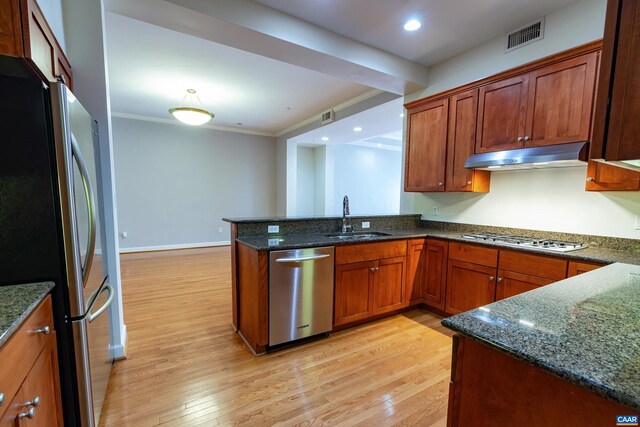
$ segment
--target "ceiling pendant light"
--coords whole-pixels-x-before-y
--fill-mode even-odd
[[[196,99],[199,104],[202,104],[198,96],[194,94],[197,92],[192,89],[187,89],[187,93],[183,99],[179,107],[169,109],[169,112],[178,120],[189,125],[201,125],[210,121],[214,116],[213,114],[203,109],[194,107],[192,106],[194,98]],[[184,104],[190,105],[187,107],[183,107]]]

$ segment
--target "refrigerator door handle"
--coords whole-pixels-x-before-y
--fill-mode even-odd
[[[100,316],[111,304],[114,298],[114,291],[112,287],[109,283],[106,283],[99,293],[96,298],[106,290],[109,294],[106,301],[95,313],[90,310],[87,316],[89,322],[91,322]]]
[[[94,194],[93,188],[89,177],[89,173],[83,156],[75,136],[71,132],[71,145],[73,157],[75,158],[81,175],[84,191],[87,203],[89,223],[87,251],[82,269],[83,286],[87,283],[93,260],[96,241],[96,216]]]

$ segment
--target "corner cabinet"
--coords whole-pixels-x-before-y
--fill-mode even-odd
[[[0,367],[0,392],[5,395],[0,407],[0,427],[33,426],[63,426],[58,368],[58,362],[55,332],[53,328],[51,297],[47,296],[34,310],[4,346],[0,347],[0,359],[3,363]]]
[[[405,191],[424,192],[439,192],[444,191],[446,154],[447,144],[447,125],[449,106],[449,99],[441,99],[421,106],[408,112],[408,124],[405,169]]]
[[[405,307],[405,294],[407,241],[398,241],[337,246],[335,250],[336,258],[334,304],[334,327],[340,326],[364,320],[377,315],[394,311]]]
[[[31,66],[40,76],[45,81],[63,80],[72,89],[72,77],[71,66],[37,4],[36,0],[3,0],[0,5],[0,55],[5,55],[25,58]]]
[[[637,71],[640,67],[640,3],[635,0],[608,0],[607,7],[602,57],[602,65],[600,71],[593,140],[590,156],[595,160],[611,162],[619,166],[625,167],[624,161],[640,159],[640,141],[637,136],[640,132],[640,123],[637,118],[640,114],[640,75]]]
[[[464,164],[467,158],[473,154],[476,141],[476,126],[478,106],[478,90],[472,90],[449,98],[441,99],[417,106],[408,110],[408,118],[407,145],[405,163],[405,192],[489,192],[490,173],[485,171],[477,171],[465,169]]]
[[[446,281],[447,274],[448,242],[434,239],[415,239],[407,241],[407,267],[405,293],[405,306],[415,306],[423,303],[428,307],[442,312],[444,308]]]

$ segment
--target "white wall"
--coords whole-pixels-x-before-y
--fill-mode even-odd
[[[352,215],[380,214],[398,214],[400,205],[401,152],[346,144],[334,146],[334,185],[332,211],[327,210],[326,215],[342,215],[342,198],[348,194],[350,202],[350,210]]]
[[[640,231],[634,230],[635,215],[640,213],[640,194],[636,192],[629,193],[617,192],[588,193],[583,190],[586,176],[585,167],[560,170],[541,170],[502,172],[492,173],[490,193],[485,195],[458,193],[402,193],[402,212],[422,213],[424,219],[536,229],[633,238],[640,238]],[[430,74],[431,82],[426,90],[407,97],[407,101],[443,91],[602,37],[604,26],[605,0],[581,0],[546,17],[545,39],[509,53],[503,54],[503,38],[499,37],[432,67]],[[440,216],[432,215],[432,207],[440,208]]]
[[[297,152],[297,180],[296,215],[301,216],[313,216],[316,212],[315,204],[316,198],[315,194],[316,186],[316,153],[315,148],[299,146]]]
[[[65,53],[66,55],[66,40],[64,32],[63,15],[62,0],[41,0],[37,2],[44,16],[56,39]]]
[[[222,221],[221,217],[242,217],[271,216],[275,214],[276,182],[275,168],[276,150],[274,138],[180,125],[119,118],[114,118],[113,126],[119,230],[128,232],[128,239],[119,238],[122,249],[193,246],[229,241],[229,226]]]

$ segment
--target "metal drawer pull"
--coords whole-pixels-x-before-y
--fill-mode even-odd
[[[378,267],[372,267],[371,266],[370,271],[374,271],[373,272],[380,270],[379,269]]]
[[[331,256],[328,254],[320,254],[322,255],[317,255],[304,257],[286,258],[284,258],[276,259],[276,262],[281,263],[294,262],[298,262],[312,260],[320,259],[325,258]]]
[[[489,276],[489,280],[492,281],[494,280],[494,276]]]
[[[585,180],[588,182],[593,182],[595,181],[594,178],[590,177],[589,177]]]
[[[4,393],[0,393],[0,406],[4,403],[5,395]]]
[[[500,277],[498,277],[497,281],[500,282],[502,281],[502,278]]]
[[[35,333],[40,333],[46,335],[48,335],[50,332],[51,331],[49,326],[46,326],[40,329],[35,330]]]
[[[40,402],[40,400],[39,396],[37,396],[31,401],[29,401],[25,402],[24,406],[31,406],[35,407],[39,406]]]
[[[467,181],[466,183],[467,185],[471,185],[472,183],[472,181]]]
[[[529,136],[525,136],[524,140],[525,138],[525,142],[526,141],[530,140],[530,137]]]
[[[18,416],[19,419],[26,418],[33,419],[35,415],[35,410],[34,408],[30,408],[27,412],[23,413],[20,413]]]
[[[523,138],[522,137],[518,137],[517,140],[517,142],[519,142],[523,140]]]

